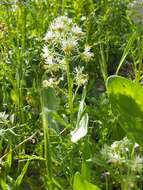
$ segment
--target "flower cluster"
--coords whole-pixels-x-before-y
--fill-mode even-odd
[[[82,67],[76,67],[75,70],[75,82],[77,86],[81,86],[86,84],[88,80],[88,75],[83,73],[84,68]]]
[[[71,59],[71,63],[73,60],[74,62],[79,58],[81,57],[84,62],[88,62],[92,59],[94,55],[91,51],[91,49],[89,45],[84,45],[83,41],[84,43],[85,34],[80,27],[69,18],[65,16],[60,16],[56,18],[55,18],[51,24],[50,25],[48,30],[43,39],[44,40],[44,44],[42,54],[43,60],[44,58],[44,63],[43,67],[46,71],[48,73],[50,72],[62,70],[66,70],[66,59],[67,57]],[[87,79],[87,75],[82,74],[83,68],[79,70],[79,66],[77,70],[76,68],[76,76],[75,80],[79,86],[80,86],[86,83]],[[47,82],[43,83],[47,85]]]
[[[45,61],[45,64],[51,65],[52,64],[60,63],[64,57],[64,56],[73,54],[74,53],[80,54],[79,48],[79,44],[82,40],[85,35],[85,34],[80,27],[69,18],[65,16],[60,16],[53,21],[49,27],[49,28],[44,38],[43,37],[45,44],[43,48],[43,54],[42,54]],[[82,54],[85,60],[88,61],[93,57],[93,53],[91,51],[89,46],[86,46],[84,51],[83,54]]]
[[[54,86],[58,85],[58,81],[54,78],[50,78],[49,80],[43,80],[43,83],[42,81],[43,88],[48,88],[49,87],[53,88]]]
[[[134,23],[137,24],[143,24],[143,0],[134,0],[133,2],[129,4],[129,15]]]
[[[84,35],[81,28],[76,25],[72,20],[67,17],[63,16],[60,16],[53,21],[49,27],[49,28],[44,38],[45,44],[46,44],[43,49],[43,58],[45,59],[45,63],[48,64],[52,64],[61,62],[61,61],[66,54],[71,54],[77,50],[78,50],[79,41],[81,40]]]
[[[83,58],[84,58],[86,62],[88,62],[92,59],[94,55],[91,51],[91,50],[90,46],[86,45],[83,53]]]
[[[133,142],[126,137],[123,140],[119,141],[115,141],[111,146],[105,145],[104,146],[100,153],[101,153],[101,155],[107,163],[111,163],[109,164],[114,165],[121,167],[122,165],[131,171],[135,173],[141,173],[143,170],[143,157],[140,157],[140,155],[136,153],[136,149],[140,146],[136,143],[134,144]],[[130,153],[133,152],[134,152],[134,156]]]

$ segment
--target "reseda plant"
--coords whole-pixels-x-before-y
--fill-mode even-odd
[[[67,95],[68,100],[68,104],[70,112],[70,122],[73,126],[73,118],[74,114],[73,105],[73,101],[78,90],[80,86],[82,86],[86,84],[88,80],[87,74],[84,74],[85,63],[89,62],[93,58],[94,54],[92,53],[89,45],[85,44],[85,34],[80,27],[69,18],[65,16],[59,16],[51,23],[47,32],[44,38],[44,44],[43,51],[42,55],[44,59],[43,69],[45,70],[44,76],[49,79],[43,80],[43,87],[51,87],[59,90],[65,95]],[[66,85],[63,86],[63,82],[67,79],[68,86],[68,91],[65,89]],[[74,85],[77,87],[73,96]]]
[[[0,121],[0,151],[2,163],[0,162],[1,175],[0,180],[0,189],[6,190],[7,189],[61,190],[65,189],[68,190],[99,189],[96,184],[103,190],[120,189],[143,189],[142,185],[143,183],[142,177],[143,165],[141,147],[124,137],[123,142],[119,141],[125,134],[121,129],[119,125],[120,117],[113,115],[105,89],[103,84],[109,74],[113,74],[116,68],[116,65],[121,56],[125,43],[129,42],[129,48],[126,48],[121,64],[130,52],[135,64],[136,79],[140,80],[142,76],[143,44],[142,31],[142,0],[134,1],[129,6],[128,12],[131,20],[126,16],[127,6],[132,0],[108,0],[104,1],[82,0],[63,0],[46,1],[30,0],[9,1],[3,1],[1,10],[0,27],[1,31],[0,38],[2,42],[0,47],[1,51],[0,88],[1,93],[0,100],[1,104]],[[128,114],[122,113],[133,127],[132,133],[142,140],[142,133],[136,131],[136,124],[142,123],[139,118],[140,114],[133,109],[129,109],[132,98],[121,105],[127,110]],[[114,87],[125,95],[125,89],[121,81],[123,87],[119,89],[117,82]],[[97,160],[102,164],[94,164],[94,160],[91,159],[96,151]],[[115,100],[115,107],[119,109],[119,103]],[[57,15],[70,15],[71,18],[64,16],[57,17]],[[131,88],[129,95],[137,90]],[[132,130],[128,127],[127,135]],[[48,31],[45,30],[48,24]],[[94,48],[94,55],[91,50]],[[139,125],[141,130],[143,125]],[[135,99],[138,99],[135,93]],[[106,141],[107,145],[103,146]],[[102,180],[104,175],[105,181]],[[97,58],[92,61],[95,56]]]
[[[91,52],[90,51],[90,47],[86,45],[85,44],[85,49],[83,53],[81,53],[81,46],[79,46],[80,43],[84,41],[85,34],[80,27],[78,27],[70,18],[63,16],[59,16],[61,17],[56,18],[49,27],[49,28],[44,38],[45,44],[43,48],[43,54],[42,54],[45,61],[43,66],[46,71],[47,72],[51,72],[56,70],[57,69],[61,69],[66,70],[66,59],[70,57],[70,61],[75,61],[79,56],[82,57],[87,63],[93,57],[93,53]]]
[[[107,180],[114,184],[115,183],[120,184],[121,188],[121,190],[136,189],[137,189],[138,185],[138,183],[141,179],[143,170],[143,159],[140,149],[141,151],[141,147],[126,137],[122,139],[123,140],[113,142],[111,145],[111,146],[105,144],[103,148],[102,148],[100,152],[101,156],[101,160],[102,158],[106,163],[109,166],[105,169],[107,169],[109,173],[108,174]],[[141,187],[140,187],[141,189],[143,188]]]
[[[55,92],[61,95],[62,94],[61,98],[60,98],[63,102],[66,115],[67,115],[68,121],[64,122],[66,126],[66,130],[69,129],[68,133],[75,128],[76,128],[71,134],[71,141],[75,143],[76,142],[86,135],[87,131],[88,119],[88,115],[85,111],[85,103],[84,103],[86,91],[86,85],[88,81],[88,76],[85,72],[86,63],[87,63],[93,58],[94,54],[92,53],[89,45],[85,43],[85,34],[80,27],[69,18],[65,16],[59,16],[53,20],[53,21],[50,25],[48,30],[43,39],[44,43],[42,54],[43,60],[42,67],[44,71],[42,85],[43,89],[51,89]],[[44,142],[48,142],[44,144],[45,153],[45,157],[47,165],[48,187],[52,189],[53,187],[52,183],[55,183],[52,176],[52,167],[50,151],[50,139],[49,132],[47,128],[48,123],[47,110],[50,111],[48,107],[48,109],[42,111],[44,136]],[[80,86],[82,90],[83,85],[84,87],[83,96],[79,106],[79,109],[77,119],[76,119],[75,115],[77,111],[75,108],[75,105],[77,107],[76,99]],[[63,121],[64,119],[58,114],[58,118]],[[41,103],[43,108],[46,107],[42,101]],[[71,170],[71,181],[73,174]],[[72,166],[72,160],[70,165]],[[48,156],[46,155],[48,151]]]

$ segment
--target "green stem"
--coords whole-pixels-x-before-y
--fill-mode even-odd
[[[45,163],[46,167],[46,171],[48,180],[48,189],[50,190],[54,189],[52,188],[53,186],[52,169],[52,163],[51,154],[50,139],[49,133],[48,122],[48,115],[45,109],[43,108],[45,107],[44,104],[44,94],[45,93],[41,94],[41,103],[42,109],[41,107],[42,111],[42,121],[44,136],[44,157],[46,161]]]
[[[49,133],[48,124],[47,114],[45,112],[43,108],[42,113],[43,128],[44,132],[44,154],[46,161],[46,168],[48,175],[49,179],[52,180],[52,165],[51,156],[50,141]]]
[[[80,86],[78,85],[75,91],[73,98],[73,103],[74,101],[76,96]]]
[[[73,82],[71,70],[70,60],[67,56],[66,59],[66,70],[67,74],[68,90],[68,103],[70,115],[70,125],[72,129],[74,125],[73,119],[74,115],[73,106]],[[74,144],[71,149],[70,156],[69,154],[70,158],[70,171],[71,175],[70,178],[71,182],[71,186],[72,186],[73,174],[74,173],[73,168],[74,162],[73,164],[74,159],[73,155],[74,156],[73,150],[74,152]]]
[[[24,123],[25,118],[24,120],[23,105],[23,88],[24,74],[25,76],[24,71],[25,67],[24,66],[25,53],[26,47],[26,24],[27,12],[25,6],[19,5],[19,9],[17,17],[17,24],[18,22],[17,31],[17,45],[18,47],[17,54],[18,70],[17,68],[18,84],[18,91],[19,103],[18,108],[19,106],[19,111],[20,115],[21,123]],[[19,37],[19,32],[21,35],[21,40]],[[20,45],[21,43],[21,50],[19,49]]]
[[[105,179],[106,181],[106,190],[109,190],[108,185],[108,177],[107,174]]]
[[[72,127],[73,125],[73,117],[74,113],[73,108],[73,82],[71,70],[70,66],[70,62],[68,58],[66,58],[67,75],[68,89],[68,101],[70,113],[70,123]]]

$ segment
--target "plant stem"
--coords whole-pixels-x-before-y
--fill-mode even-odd
[[[66,58],[66,63],[67,75],[68,89],[68,101],[70,113],[70,123],[72,127],[73,125],[73,117],[74,113],[73,108],[73,82],[71,70],[70,66],[70,62],[68,58]]]
[[[24,61],[25,57],[26,43],[26,22],[27,12],[25,6],[19,5],[19,9],[17,17],[18,26],[17,27],[17,43],[18,49],[17,54],[18,70],[17,68],[18,84],[18,93],[19,103],[18,108],[19,106],[20,117],[21,123],[24,123],[24,114],[22,108],[23,110],[23,89],[24,73]],[[19,32],[21,35],[21,39],[19,39]],[[20,47],[21,44],[21,50],[19,49]]]
[[[52,190],[53,181],[52,174],[52,163],[51,154],[50,139],[49,133],[48,122],[48,115],[45,109],[43,108],[45,107],[44,104],[44,91],[41,95],[41,105],[42,109],[41,107],[42,113],[42,121],[44,136],[44,157],[46,161],[45,166],[46,164],[46,170],[48,181],[48,186],[49,190]]]
[[[73,103],[73,82],[71,70],[70,59],[67,55],[66,60],[66,70],[67,74],[68,90],[68,103],[70,115],[70,125],[72,129],[74,125],[73,117],[74,119]],[[72,187],[73,173],[74,173],[73,168],[74,162],[73,164],[74,158],[74,152],[73,154],[74,148],[74,144],[71,149],[70,155],[69,155],[71,159],[70,160],[70,164],[71,175],[70,177],[71,181],[71,185]]]

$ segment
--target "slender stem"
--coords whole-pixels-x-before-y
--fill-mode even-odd
[[[66,58],[66,63],[67,71],[67,75],[68,89],[68,101],[70,112],[70,123],[73,127],[73,117],[74,113],[73,108],[73,82],[71,70],[70,66],[70,62],[68,58]]]
[[[26,47],[26,20],[27,14],[25,6],[19,5],[19,9],[17,17],[18,26],[17,27],[17,44],[18,48],[17,55],[18,67],[17,71],[18,81],[18,90],[19,102],[19,106],[18,104],[20,115],[21,123],[24,123],[24,114],[22,109],[23,107],[23,88],[24,72],[24,58]],[[19,37],[19,31],[21,34],[21,40]],[[20,45],[20,40],[21,42],[21,50],[19,49]]]
[[[46,171],[48,180],[48,186],[49,190],[50,190],[54,189],[52,188],[53,184],[52,171],[52,163],[51,154],[50,139],[49,133],[48,122],[48,114],[44,108],[45,107],[44,104],[44,93],[45,92],[41,93],[41,105],[42,109],[41,107],[42,111],[42,121],[44,136],[44,157],[46,162],[45,163],[46,167]]]
[[[78,85],[75,91],[73,98],[73,103],[74,101],[76,96],[80,86]]]
[[[64,95],[67,96],[67,93],[62,89],[57,86],[59,85],[56,86],[55,84],[55,88]]]
[[[66,70],[67,74],[68,90],[68,101],[70,116],[70,125],[72,129],[74,125],[73,119],[74,115],[73,106],[73,82],[71,70],[70,59],[69,57],[66,57]],[[69,162],[70,166],[71,174],[70,180],[71,178],[71,186],[72,184],[72,180],[74,179],[72,179],[74,171],[73,170],[73,165],[74,157],[72,156],[74,156],[73,152],[74,148],[73,146],[75,145],[73,145],[69,156],[70,156],[71,160],[70,158],[70,164]]]
[[[105,178],[106,182],[106,190],[109,190],[108,183],[108,176],[107,174]]]
[[[42,115],[43,126],[44,134],[44,153],[46,160],[46,167],[48,175],[50,180],[52,179],[52,167],[51,156],[50,141],[49,133],[48,124],[47,114],[46,114],[44,109],[43,108]]]

